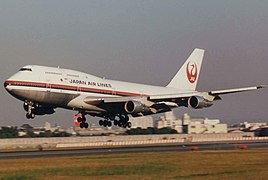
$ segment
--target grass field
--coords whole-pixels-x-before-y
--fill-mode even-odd
[[[164,179],[268,179],[268,149],[248,149],[246,150],[207,151],[179,152],[166,152],[140,153],[113,155],[108,155],[61,157],[38,158],[20,159],[4,159],[0,160],[0,179],[78,179]]]

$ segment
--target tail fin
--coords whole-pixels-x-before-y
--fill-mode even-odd
[[[170,82],[166,87],[170,87],[185,90],[193,90],[193,92],[196,88],[199,77],[200,72],[203,58],[204,54],[205,51],[202,49],[195,48],[193,51],[186,61],[183,65]]]

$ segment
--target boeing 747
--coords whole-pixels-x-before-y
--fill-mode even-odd
[[[126,128],[130,128],[129,116],[135,117],[155,114],[170,111],[174,108],[183,107],[190,107],[195,109],[206,108],[213,105],[213,101],[221,99],[220,95],[260,89],[265,86],[257,86],[242,88],[202,92],[196,91],[196,88],[200,73],[204,53],[204,49],[194,49],[194,50],[183,65],[167,85],[166,87],[148,85],[110,80],[102,78],[89,74],[67,69],[34,65],[29,65],[22,67],[19,71],[4,82],[5,89],[14,97],[24,102],[23,106],[26,112],[26,118],[31,119],[38,115],[54,114],[56,108],[63,108],[73,110],[78,112],[75,117],[79,124],[80,128],[88,128],[88,124],[86,121],[86,115],[101,117],[104,119],[99,121],[99,125],[107,127],[113,125]]]

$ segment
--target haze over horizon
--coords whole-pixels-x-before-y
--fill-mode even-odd
[[[72,69],[111,79],[164,86],[168,83],[195,47],[206,50],[197,90],[204,91],[242,87],[268,84],[268,34],[268,1],[234,0],[217,1],[209,0],[198,1],[172,0],[163,1],[159,0],[135,1],[104,0],[78,1],[67,0],[63,1],[31,0],[26,1],[14,0],[0,0],[0,79],[3,84],[0,88],[2,106],[0,122],[0,126],[12,125],[17,126],[28,123],[34,126],[42,125],[47,121],[53,124],[56,123],[64,127],[72,126],[74,111],[58,109],[54,115],[38,116],[33,120],[26,120],[22,102],[12,97],[4,90],[3,82],[26,64],[35,64]],[[263,90],[223,96],[223,101],[216,102],[211,108],[196,110],[181,108],[174,110],[178,118],[186,112],[193,116],[204,116],[210,118],[217,118],[228,124],[245,121],[268,121],[267,101],[268,97],[268,88]],[[88,120],[93,119],[88,116]]]

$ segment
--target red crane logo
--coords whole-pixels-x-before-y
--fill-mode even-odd
[[[191,63],[190,61],[187,65],[186,69],[187,75],[187,77],[190,83],[194,83],[196,81],[197,77],[198,71],[196,63]]]

